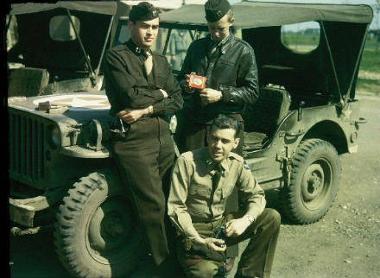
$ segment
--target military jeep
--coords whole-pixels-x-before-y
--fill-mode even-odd
[[[120,2],[65,1],[52,4],[12,4],[11,16],[17,19],[18,40],[10,50],[8,60],[12,72],[9,90],[15,92],[8,98],[9,114],[9,136],[10,218],[14,225],[13,232],[20,235],[36,232],[46,226],[53,225],[57,253],[64,266],[75,277],[126,277],[131,272],[144,249],[139,247],[142,239],[138,224],[132,215],[126,192],[109,152],[109,125],[113,120],[108,114],[109,104],[102,88],[102,61],[107,48],[126,40],[126,18],[129,8]],[[339,155],[356,152],[359,127],[365,120],[359,117],[359,102],[355,97],[355,86],[368,26],[373,17],[370,6],[358,5],[287,4],[243,2],[234,5],[236,34],[253,46],[259,71],[260,97],[254,107],[247,107],[245,114],[245,135],[244,156],[253,173],[265,190],[276,189],[280,191],[282,212],[291,221],[304,224],[316,222],[325,215],[337,194],[341,171]],[[202,5],[186,5],[179,9],[161,13],[161,34],[156,49],[174,59],[177,53],[170,51],[169,46],[174,32],[185,31],[190,41],[207,33]],[[289,24],[311,21],[318,25],[319,35],[314,48],[305,53],[292,49],[282,36],[282,30]]]
[[[265,190],[276,189],[280,191],[280,210],[292,222],[303,224],[316,222],[324,216],[333,202],[337,193],[341,174],[340,154],[356,152],[358,148],[357,141],[360,125],[366,121],[359,116],[359,102],[355,97],[355,89],[361,57],[365,42],[368,25],[372,19],[372,9],[367,5],[336,5],[245,2],[233,5],[236,34],[252,46],[256,56],[260,94],[255,106],[247,107],[243,116],[245,125],[244,156],[254,175]],[[175,30],[188,30],[193,37],[208,30],[203,14],[201,5],[186,5],[179,9],[164,13],[161,18],[161,28],[167,28],[169,33]],[[299,46],[295,43],[310,32],[308,44]],[[294,34],[302,23],[305,27],[301,37]]]

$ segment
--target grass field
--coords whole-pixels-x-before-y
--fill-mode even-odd
[[[365,92],[380,95],[380,42],[373,38],[367,40],[363,54],[359,72],[359,77],[357,85],[357,89],[361,92]]]

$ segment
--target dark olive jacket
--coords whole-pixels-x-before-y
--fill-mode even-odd
[[[255,103],[259,95],[257,68],[254,52],[251,46],[246,42],[236,37],[231,34],[220,48],[217,56],[209,54],[212,43],[210,36],[194,41],[190,46],[180,73],[177,78],[181,82],[179,83],[184,85],[185,75],[195,71],[198,75],[207,76],[207,87],[222,91],[222,99],[218,102],[201,107],[199,93],[200,92],[186,93],[184,89],[183,97],[185,102],[183,112],[196,122],[204,123],[212,119],[219,113],[235,113],[239,114],[243,112],[245,105],[251,105]]]
[[[172,73],[165,56],[153,52],[153,67],[151,75],[147,76],[144,69],[144,61],[146,57],[144,51],[135,45],[132,41],[128,41],[127,43],[113,48],[108,51],[105,59],[104,70],[106,93],[111,105],[111,115],[115,115],[118,112],[126,108],[135,109],[145,108],[152,105],[154,110],[154,115],[166,117],[171,114],[182,108],[183,102],[180,88]],[[169,94],[166,99],[159,89],[163,89]]]

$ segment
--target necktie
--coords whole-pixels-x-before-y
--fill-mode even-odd
[[[215,170],[215,172],[213,176],[212,177],[213,192],[215,191],[219,183],[220,179],[222,175],[222,171],[223,171],[220,165],[216,165]]]
[[[222,175],[222,170],[220,165],[218,164],[216,164],[214,169],[213,172],[211,179],[212,179],[212,189],[210,197],[209,209],[210,211],[211,217],[213,217],[214,213],[212,205],[213,205],[213,203],[214,195],[220,180]]]
[[[145,69],[147,76],[151,73],[153,65],[153,58],[151,53],[150,52],[146,52],[147,57],[145,61],[144,62]]]
[[[209,54],[209,59],[212,60],[218,57],[219,55],[219,44],[214,44],[210,47]]]

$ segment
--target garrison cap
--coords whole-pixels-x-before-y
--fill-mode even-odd
[[[133,6],[129,14],[129,19],[134,22],[138,21],[142,21],[151,20],[156,18],[159,17],[159,10],[151,4],[147,2],[141,2],[136,5]]]
[[[205,3],[205,7],[206,19],[209,22],[215,22],[221,19],[231,8],[231,6],[227,0],[209,0]]]

